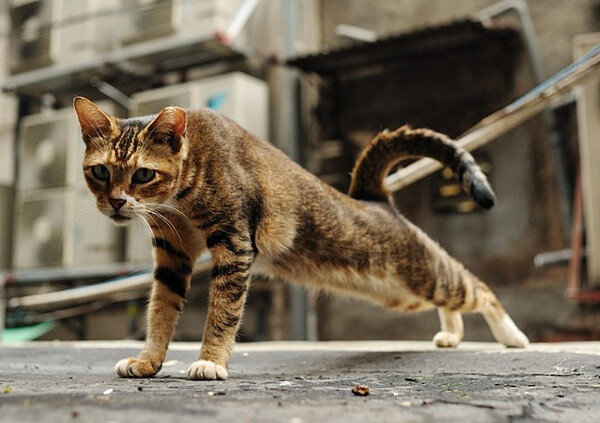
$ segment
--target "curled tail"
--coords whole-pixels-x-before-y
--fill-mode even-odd
[[[394,131],[385,130],[379,133],[361,153],[358,158],[353,169],[349,195],[353,198],[370,201],[387,201],[389,194],[383,187],[384,180],[394,165],[400,161],[407,159],[423,157],[429,157],[434,159],[453,170],[464,190],[471,195],[476,203],[487,210],[495,204],[495,196],[485,176],[470,154],[445,135],[428,129],[413,129],[405,125]]]

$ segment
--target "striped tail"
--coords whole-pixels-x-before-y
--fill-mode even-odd
[[[495,204],[495,196],[485,176],[470,154],[445,135],[428,129],[413,129],[405,125],[394,131],[385,130],[379,133],[362,152],[359,156],[353,169],[349,195],[354,198],[369,201],[388,201],[389,194],[383,186],[384,180],[394,165],[403,160],[424,157],[429,157],[438,161],[452,169],[466,192],[470,194],[476,203],[487,210]]]

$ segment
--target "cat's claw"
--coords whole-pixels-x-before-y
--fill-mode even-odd
[[[132,357],[126,359],[120,360],[115,366],[115,371],[119,377],[149,377],[154,376],[160,369],[159,365],[157,369],[152,365],[151,361],[146,359],[140,359]]]
[[[188,378],[196,380],[226,380],[228,377],[228,373],[225,367],[217,364],[211,361],[204,360],[200,360],[191,364],[191,365],[188,371]]]
[[[433,341],[436,346],[442,348],[453,348],[458,346],[461,341],[461,337],[458,334],[445,331],[440,331],[434,336]]]

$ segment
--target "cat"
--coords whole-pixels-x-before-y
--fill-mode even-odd
[[[462,312],[482,312],[496,340],[509,347],[526,347],[528,340],[512,321],[490,289],[397,211],[382,183],[394,164],[407,158],[430,156],[453,169],[465,190],[484,208],[490,208],[496,200],[487,180],[471,156],[446,136],[428,129],[412,129],[407,126],[377,134],[358,158],[353,169],[349,195],[339,192],[300,167],[272,145],[253,136],[225,116],[210,110],[186,110],[174,106],[164,108],[158,115],[123,119],[109,116],[89,100],[79,96],[73,100],[85,145],[83,171],[88,187],[95,196],[98,210],[119,226],[144,218],[153,233],[154,278],[147,315],[147,337],[140,355],[119,361],[114,369],[120,377],[151,377],[160,370],[177,321],[183,308],[195,260],[200,253],[210,250],[212,263],[208,309],[199,358],[188,368],[189,379],[227,379],[227,367],[244,306],[251,274],[262,274],[326,291],[352,295],[398,311],[418,311],[437,307],[442,329],[432,339],[438,347],[456,347],[463,338]]]

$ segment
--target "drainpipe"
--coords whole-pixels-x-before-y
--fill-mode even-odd
[[[527,3],[523,0],[502,0],[480,11],[476,12],[473,16],[484,24],[491,24],[492,19],[512,12],[518,18],[521,34],[534,78],[537,85],[545,81],[545,74],[533,23]],[[563,232],[566,238],[569,232],[571,217],[570,202],[573,194],[568,182],[567,167],[564,158],[564,143],[557,129],[555,116],[552,110],[547,110],[541,115],[548,130],[549,141],[556,172],[556,182],[559,194],[560,209]]]
[[[0,345],[2,342],[2,337],[5,327],[6,300],[4,286],[5,288],[5,282],[4,275],[0,274]]]
[[[277,71],[276,87],[271,86],[273,99],[276,105],[275,110],[274,127],[275,135],[273,140],[293,161],[300,162],[301,154],[299,143],[298,78],[296,71],[282,66]],[[290,339],[295,340],[312,340],[316,337],[315,330],[310,328],[316,326],[311,318],[312,310],[309,298],[306,293],[301,287],[294,285],[289,285],[290,327]],[[283,24],[281,28],[283,41],[280,54],[286,59],[293,57],[297,54],[296,47],[300,34],[299,20],[301,15],[299,0],[287,0],[280,3],[280,12],[282,16]]]

